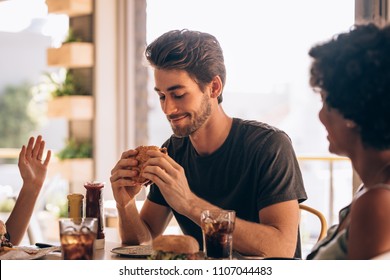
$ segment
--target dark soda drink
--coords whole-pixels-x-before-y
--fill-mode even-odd
[[[234,220],[217,220],[210,218],[204,218],[201,222],[203,233],[204,248],[207,258],[216,259],[230,259],[232,255]]]
[[[220,231],[215,231],[217,232],[213,232],[206,234],[205,232],[205,239],[206,253],[208,258],[222,259],[229,258],[231,254],[232,250],[232,235],[233,234]]]
[[[98,220],[95,218],[69,218],[67,219],[59,219],[60,234],[60,238],[62,250],[62,255],[63,259],[68,260],[88,260],[93,259],[94,246],[94,242],[96,238]]]
[[[77,232],[65,233],[61,234],[61,243],[62,249],[63,259],[68,260],[92,260],[93,258],[94,242],[96,234],[90,231],[88,232]]]

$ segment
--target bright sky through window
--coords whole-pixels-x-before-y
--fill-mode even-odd
[[[34,19],[42,19],[46,22],[42,27],[41,34],[52,37],[53,41],[52,43],[54,47],[58,47],[66,35],[68,28],[68,17],[65,15],[52,15],[47,13],[48,9],[45,0],[9,0],[5,1],[0,1],[0,32],[18,32],[22,31],[30,26]]]

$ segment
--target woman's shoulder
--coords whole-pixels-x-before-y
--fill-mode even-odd
[[[356,198],[353,202],[351,207],[352,219],[355,220],[355,224],[358,224],[363,227],[366,225],[371,224],[390,223],[390,186],[386,185],[379,185],[368,188],[358,196]]]
[[[378,184],[364,190],[361,194],[357,196],[354,202],[354,208],[365,208],[373,209],[383,210],[386,208],[390,208],[390,185],[386,184]],[[390,216],[390,211],[389,214]]]
[[[351,209],[351,218],[349,226],[349,254],[350,258],[368,259],[390,249],[390,192],[388,187],[381,187],[371,187],[366,190],[353,201]]]

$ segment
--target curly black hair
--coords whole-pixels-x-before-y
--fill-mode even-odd
[[[347,33],[339,34],[329,41],[315,46],[310,49],[309,54],[313,59],[310,71],[310,86],[325,92],[327,105],[337,110],[347,119],[354,121],[358,126],[363,143],[367,147],[383,150],[390,148],[390,26],[381,28],[373,24],[356,25]]]
[[[219,43],[215,37],[207,33],[184,29],[182,30],[173,30],[165,33],[148,45],[145,51],[145,55],[150,64],[157,69],[176,69],[185,70],[190,75],[203,91],[206,84],[210,83],[215,76],[220,76],[223,87],[226,80],[226,68],[225,68],[223,52]],[[218,103],[222,103],[222,92],[218,98]]]

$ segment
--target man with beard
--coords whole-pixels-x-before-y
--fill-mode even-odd
[[[118,210],[120,234],[123,243],[130,244],[148,243],[163,232],[174,214],[184,234],[191,235],[202,245],[202,235],[200,227],[200,213],[206,209],[230,209],[236,211],[237,217],[233,238],[234,249],[242,254],[269,257],[301,257],[299,234],[299,203],[307,198],[298,164],[288,136],[282,131],[263,123],[233,118],[227,115],[222,108],[222,93],[226,78],[226,73],[222,50],[216,38],[210,34],[186,30],[175,30],[163,34],[148,46],[145,52],[146,57],[154,70],[155,90],[160,99],[161,107],[171,125],[174,134],[163,144],[168,153],[164,154],[158,151],[147,151],[150,158],[144,165],[142,176],[153,182],[142,210],[138,212],[135,203],[135,197],[142,187],[133,180],[138,173],[131,169],[137,166],[135,158],[137,151],[133,149],[124,152],[111,173],[111,183]]]

